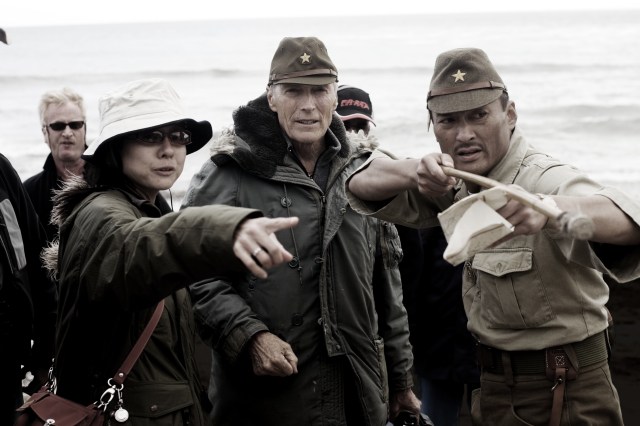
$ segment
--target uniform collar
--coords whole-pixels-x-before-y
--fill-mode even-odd
[[[524,160],[528,147],[526,142],[520,130],[516,127],[511,136],[509,148],[506,154],[502,159],[490,172],[488,177],[504,184],[513,184]]]

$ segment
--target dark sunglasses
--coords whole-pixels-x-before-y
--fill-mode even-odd
[[[52,130],[57,131],[61,131],[65,130],[65,129],[68,125],[70,129],[74,130],[78,130],[84,127],[85,123],[84,121],[72,121],[67,123],[65,122],[57,122],[51,123],[48,125]]]
[[[137,140],[147,144],[162,144],[166,136],[172,144],[183,145],[189,145],[192,141],[192,137],[190,132],[185,130],[177,130],[167,133],[165,133],[159,130],[154,130],[156,131],[138,133],[135,138]]]
[[[358,118],[356,119],[347,120],[343,122],[346,130],[348,131],[352,131],[357,133],[358,131],[362,130],[366,133],[367,132],[369,127],[369,123],[368,121],[363,119]]]

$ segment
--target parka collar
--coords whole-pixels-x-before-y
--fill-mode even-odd
[[[272,178],[275,174],[278,167],[284,165],[289,146],[279,124],[276,113],[269,108],[266,93],[235,110],[233,114],[234,128],[226,131],[213,144],[211,151],[211,158],[214,163],[221,165],[233,158],[242,168],[253,174],[267,178]],[[351,156],[356,149],[361,149],[363,145],[368,145],[370,150],[374,146],[373,139],[360,141],[358,146],[350,142],[341,119],[333,113],[332,121],[326,135],[327,141],[337,142],[338,151],[336,156],[346,159]]]

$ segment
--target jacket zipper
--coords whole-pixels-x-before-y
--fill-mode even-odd
[[[17,267],[14,263],[14,259],[6,244],[8,236],[8,232],[6,224],[4,217],[0,213],[0,225],[2,234],[0,237],[0,241],[2,245],[2,248],[6,256],[10,269],[12,275],[15,275]]]

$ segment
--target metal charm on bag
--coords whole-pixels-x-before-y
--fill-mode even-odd
[[[116,389],[118,400],[115,411],[112,417],[119,423],[123,423],[127,421],[129,417],[129,413],[126,409],[122,407],[123,403],[122,391],[124,386],[120,384],[120,387],[116,387]]]

